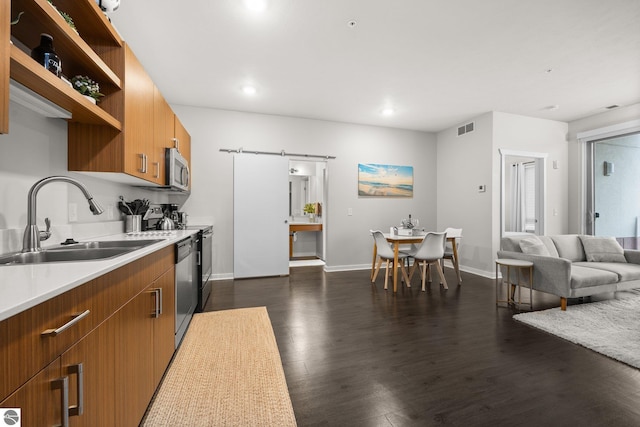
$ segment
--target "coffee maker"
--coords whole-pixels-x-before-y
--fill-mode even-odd
[[[174,222],[176,229],[185,229],[187,225],[187,216],[186,212],[182,212],[178,210],[179,206],[176,204],[163,204],[164,215],[169,218]]]

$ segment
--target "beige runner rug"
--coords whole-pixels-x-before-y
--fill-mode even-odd
[[[195,314],[181,345],[177,352],[141,425],[150,427],[165,426],[297,426],[276,341],[266,307],[257,307]]]

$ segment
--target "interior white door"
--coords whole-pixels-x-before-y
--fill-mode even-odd
[[[289,274],[288,180],[288,159],[283,156],[275,156],[248,154],[234,154],[234,278],[243,278],[285,275]]]

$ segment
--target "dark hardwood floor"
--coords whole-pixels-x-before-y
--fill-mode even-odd
[[[444,292],[435,280],[425,293],[421,292],[418,277],[414,277],[412,289],[401,288],[396,295],[382,289],[384,277],[379,277],[375,286],[369,282],[369,271],[324,273],[321,267],[292,268],[288,277],[213,282],[213,292],[205,310],[218,310],[266,305],[275,332],[294,409],[299,426],[589,426],[640,426],[640,371],[594,352],[514,321],[514,308],[496,308],[494,280],[463,273],[463,285],[457,287],[452,269],[444,269],[450,288]],[[559,299],[534,292],[535,310],[559,305]]]

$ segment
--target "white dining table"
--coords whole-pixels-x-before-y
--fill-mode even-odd
[[[394,267],[398,265],[399,246],[403,244],[417,244],[421,243],[427,233],[425,232],[416,235],[408,236],[385,233],[383,234],[387,241],[393,244],[394,252]],[[460,277],[456,237],[447,237],[447,241],[451,242],[453,254],[453,264],[459,281],[460,283]],[[374,240],[372,263],[371,278],[372,280],[375,270],[375,266],[377,255],[377,246]],[[397,292],[397,268],[393,268],[393,293]]]

